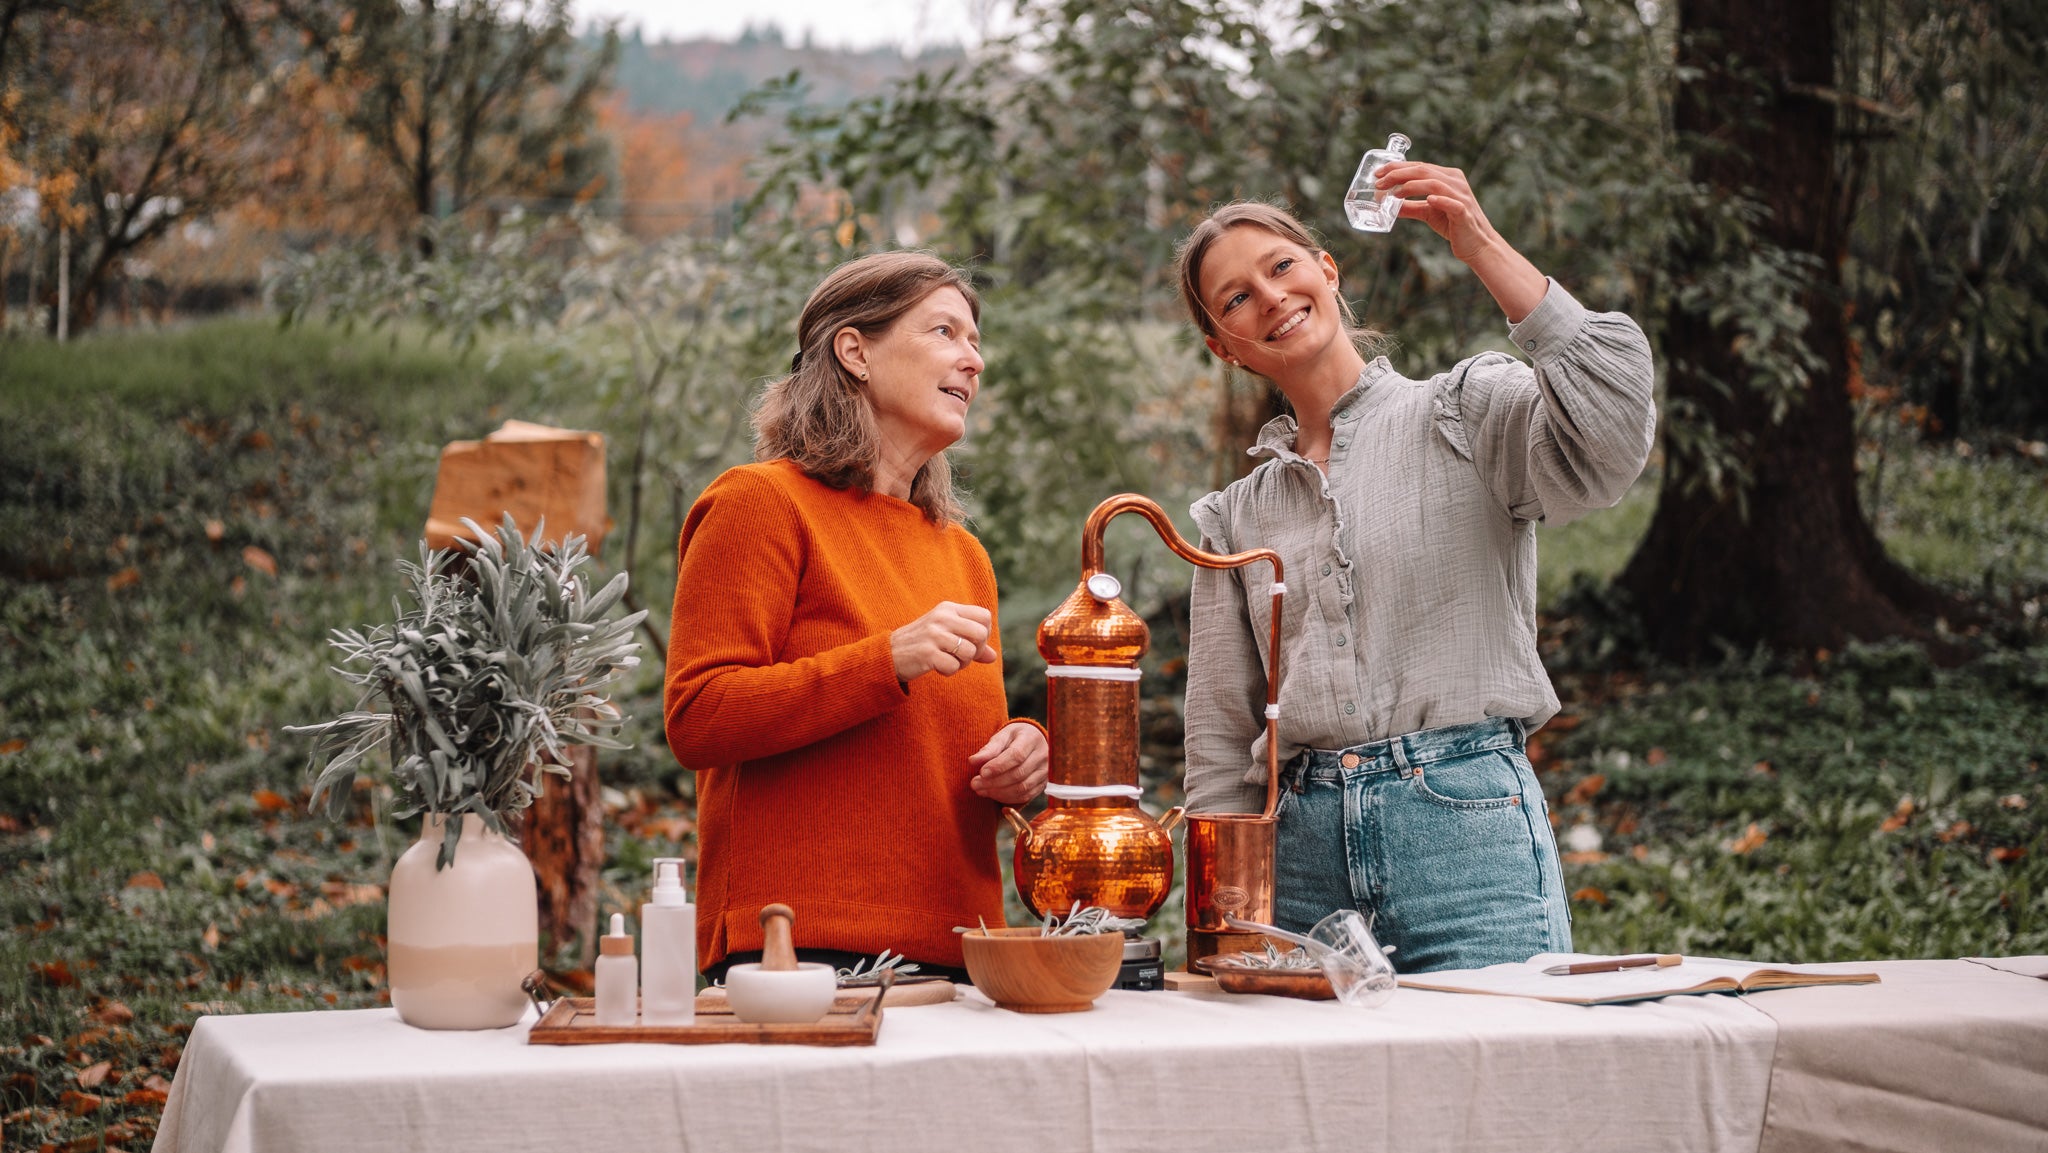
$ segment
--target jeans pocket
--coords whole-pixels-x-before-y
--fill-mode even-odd
[[[1439,762],[1415,769],[1410,784],[1419,797],[1432,803],[1455,809],[1502,809],[1522,804],[1524,787],[1516,760],[1505,753],[1489,751]]]

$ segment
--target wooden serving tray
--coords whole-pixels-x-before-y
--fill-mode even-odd
[[[831,1011],[821,1021],[805,1024],[754,1024],[737,1020],[724,998],[698,997],[695,1023],[688,1025],[599,1025],[595,1018],[595,998],[563,997],[555,1001],[529,1032],[527,1043],[561,1045],[632,1043],[699,1044],[739,1043],[853,1046],[874,1044],[881,1024],[880,994],[874,996],[837,998]]]

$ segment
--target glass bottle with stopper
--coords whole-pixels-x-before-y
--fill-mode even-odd
[[[1385,165],[1404,160],[1411,143],[1404,134],[1393,133],[1384,148],[1371,149],[1364,154],[1345,198],[1344,207],[1350,225],[1359,231],[1389,232],[1400,217],[1401,200],[1395,194],[1379,188],[1375,176],[1377,169]]]

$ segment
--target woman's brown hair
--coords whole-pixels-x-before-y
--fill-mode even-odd
[[[1315,255],[1326,251],[1316,236],[1287,210],[1261,201],[1236,201],[1215,210],[1182,241],[1176,253],[1180,295],[1194,323],[1206,337],[1216,336],[1215,320],[1200,296],[1200,276],[1209,248],[1229,230],[1242,226],[1256,227],[1298,245]],[[1383,340],[1382,334],[1358,327],[1348,303],[1340,293],[1335,297],[1349,336],[1368,355],[1376,354]]]
[[[961,292],[978,324],[980,302],[965,272],[921,251],[870,254],[838,266],[813,290],[797,322],[798,350],[789,376],[769,384],[753,416],[756,461],[791,459],[810,475],[835,488],[871,491],[881,448],[877,423],[864,383],[846,369],[832,348],[836,334],[849,326],[872,338],[879,337],[912,307],[940,288],[951,287]],[[956,494],[945,452],[936,453],[913,478],[909,499],[933,523],[944,526],[964,520],[964,510]]]

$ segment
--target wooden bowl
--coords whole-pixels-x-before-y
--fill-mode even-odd
[[[1002,1008],[1025,1013],[1060,1013],[1086,1010],[1115,983],[1121,968],[1125,938],[1120,932],[1048,937],[1033,927],[968,930],[961,939],[966,969],[975,986]]]
[[[1311,1000],[1330,1000],[1336,997],[1334,989],[1326,975],[1319,969],[1282,969],[1246,965],[1226,955],[1200,958],[1194,963],[1195,967],[1214,976],[1219,987],[1228,992],[1240,994],[1261,994]]]

